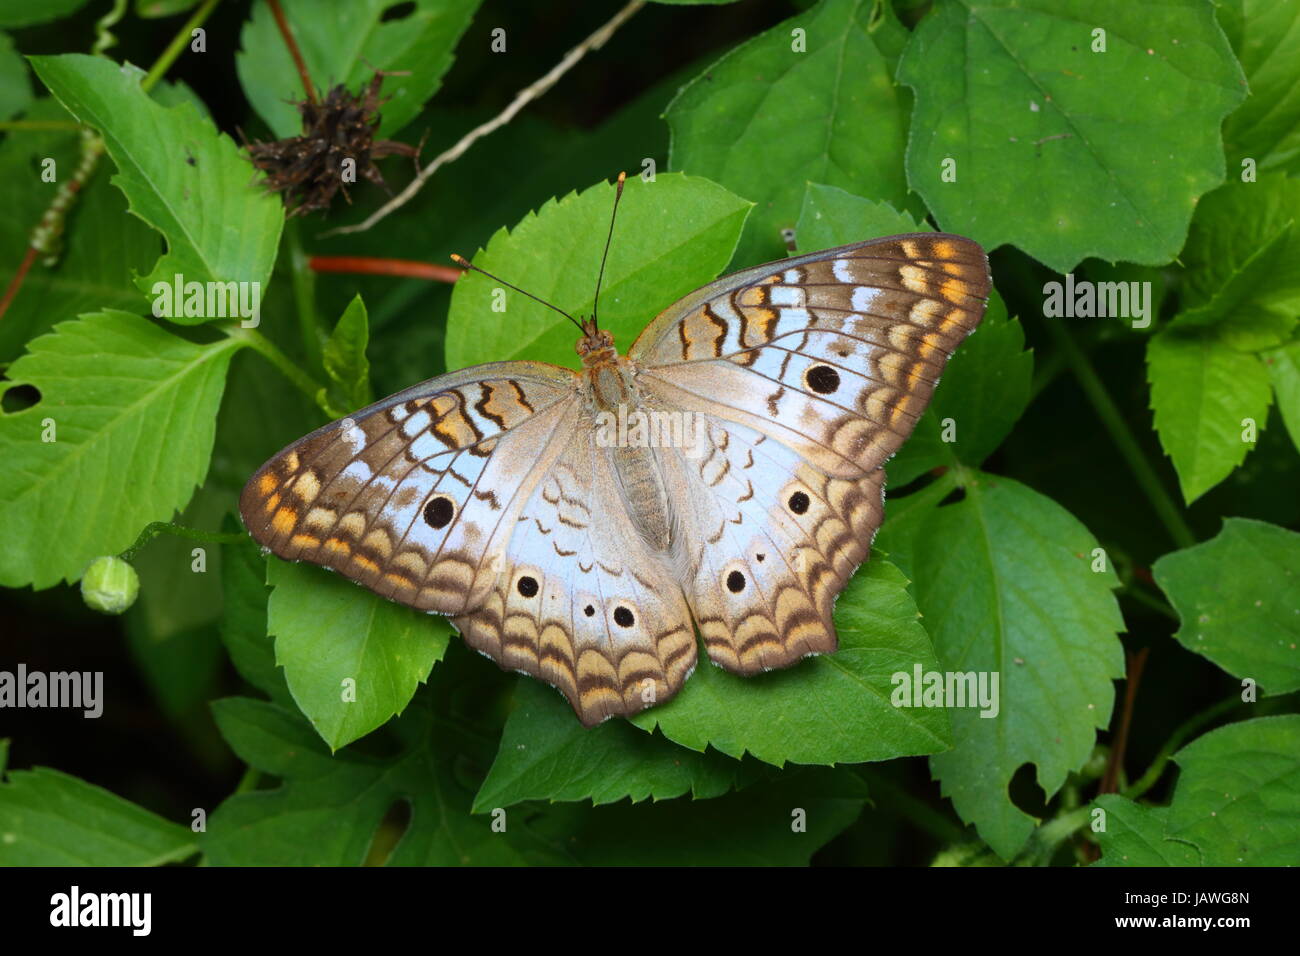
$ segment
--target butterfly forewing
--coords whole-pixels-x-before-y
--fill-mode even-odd
[[[240,505],[245,524],[258,542],[283,559],[309,561],[337,571],[392,600],[425,610],[456,614],[480,603],[495,580],[499,560],[526,494],[562,446],[556,437],[572,430],[577,414],[573,373],[535,363],[501,363],[431,380],[329,425],[291,445],[257,471],[244,488]]]

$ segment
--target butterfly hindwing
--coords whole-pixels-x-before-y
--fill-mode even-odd
[[[519,362],[482,366],[430,380],[324,427],[286,448],[255,473],[242,491],[240,507],[246,526],[258,542],[282,559],[308,561],[333,569],[387,598],[427,611],[456,614],[480,603],[497,575],[494,568],[524,497],[559,449],[557,437],[572,428],[577,415],[573,373],[547,365]]]
[[[554,684],[565,695],[584,724],[591,726],[613,715],[627,715],[666,700],[678,691],[697,663],[694,630],[683,593],[665,559],[647,547],[630,521],[605,449],[597,447],[590,422],[576,427],[566,449],[535,488],[517,518],[500,574],[482,607],[453,621],[470,645],[496,660],[505,669],[517,670]]]

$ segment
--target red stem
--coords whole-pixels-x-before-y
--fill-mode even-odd
[[[451,283],[456,282],[463,273],[461,269],[411,260],[358,256],[313,256],[309,258],[309,267],[317,272],[371,274],[416,278]]]
[[[1124,702],[1120,722],[1111,751],[1110,757],[1099,787],[1099,794],[1118,792],[1118,781],[1123,762],[1136,694],[1149,648],[1145,647],[1136,653],[1128,655],[1127,675]]]
[[[287,47],[294,61],[306,94],[307,100],[314,105],[318,102],[317,95],[306,65],[280,4],[279,0],[267,0],[269,5]]]
[[[4,315],[16,295],[37,255],[37,248],[28,245],[26,253],[17,271],[6,290],[3,299],[0,299],[0,319]]]

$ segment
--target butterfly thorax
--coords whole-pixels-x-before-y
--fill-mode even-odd
[[[657,552],[668,553],[672,543],[672,521],[665,484],[656,449],[629,438],[628,422],[634,423],[646,414],[635,378],[636,366],[629,358],[617,355],[610,332],[594,329],[578,343],[577,351],[583,357],[586,396],[591,427],[599,429],[598,436],[608,436],[611,440],[598,442],[599,450],[608,455],[629,515],[647,544]]]

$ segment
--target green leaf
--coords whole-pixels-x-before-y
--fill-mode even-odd
[[[1152,569],[1156,581],[1179,614],[1181,625],[1174,637],[1189,650],[1206,657],[1236,677],[1252,679],[1269,694],[1285,694],[1300,688],[1300,534],[1260,521],[1228,517],[1218,535],[1210,541],[1163,556]]]
[[[1147,346],[1148,381],[1151,385],[1151,404],[1161,445],[1174,464],[1184,499],[1189,504],[1228,476],[1254,446],[1245,437],[1252,421],[1257,432],[1265,428],[1271,396],[1267,369],[1257,356],[1235,350],[1208,334],[1187,334],[1171,327],[1152,337]]]
[[[242,698],[214,701],[213,713],[223,736],[245,763],[283,779],[278,788],[231,796],[212,814],[200,844],[212,865],[360,865],[381,833],[386,814],[396,805],[409,804],[411,823],[385,862],[389,865],[509,865],[557,862],[556,854],[528,833],[523,814],[509,818],[505,833],[493,832],[491,816],[470,817],[471,791],[461,779],[458,750],[441,732],[434,734],[428,704],[419,698],[396,724],[403,741],[401,751],[392,757],[378,758],[349,751],[333,756],[298,715],[269,703]]]
[[[22,27],[63,18],[78,10],[86,4],[86,0],[47,0],[38,4],[33,3],[28,0],[0,0],[0,28]]]
[[[929,223],[919,223],[906,211],[900,212],[888,202],[866,199],[834,186],[810,182],[806,186],[796,228],[796,237],[799,253],[811,252],[875,238],[931,230]]]
[[[1097,832],[1097,838],[1102,850],[1102,859],[1091,865],[1098,867],[1197,866],[1201,863],[1196,848],[1186,843],[1164,838],[1170,809],[1163,807],[1145,807],[1117,794],[1105,794],[1095,800],[1094,805],[1105,810],[1105,829]]]
[[[999,446],[1027,406],[1033,370],[1033,354],[1023,350],[1025,334],[1017,321],[1009,319],[1000,295],[994,289],[983,322],[955,353],[930,404],[909,440],[886,466],[890,487],[902,487],[936,466],[963,463],[977,466]],[[809,183],[796,231],[801,251],[814,251],[875,237],[929,229],[885,203],[874,203],[833,187]],[[953,440],[944,442],[945,430]],[[943,422],[952,422],[946,431]]]
[[[72,54],[30,59],[39,76],[75,118],[102,131],[107,149],[119,169],[114,181],[130,201],[131,211],[164,235],[169,251],[158,260],[151,274],[135,280],[140,289],[153,294],[157,282],[171,288],[179,275],[186,282],[250,282],[265,286],[274,262],[284,218],[281,202],[252,184],[252,167],[233,143],[187,103],[169,109],[157,104],[140,89],[140,73],[100,57]],[[157,298],[153,306],[180,324],[197,324],[220,315],[185,315],[177,302],[169,310]]]
[[[893,85],[893,57],[906,33],[890,11],[873,20],[879,5],[867,0],[824,0],[816,6],[733,49],[682,90],[664,114],[672,131],[670,163],[674,169],[708,177],[758,204],[735,254],[738,265],[749,265],[782,256],[781,230],[795,225],[808,180],[838,186],[856,194],[902,206],[908,203],[908,190],[901,159],[907,138],[906,93]]]
[[[734,786],[742,764],[713,752],[701,754],[673,745],[657,734],[649,735],[621,720],[608,721],[594,728],[584,728],[576,721],[571,708],[553,689],[531,679],[520,679],[515,692],[515,706],[507,720],[495,761],[474,801],[474,812],[479,813],[533,799],[560,801],[591,800],[595,806],[629,797],[635,802],[651,798],[659,800],[690,793],[696,799],[719,796]]]
[[[649,804],[605,806],[584,815],[576,824],[566,828],[565,849],[586,866],[737,866],[806,865],[813,854],[859,817],[868,794],[865,784],[851,772],[826,768],[804,768],[780,774],[775,780],[712,800],[696,802],[680,799]],[[801,821],[806,830],[795,829]]]
[[[184,507],[207,471],[226,370],[237,343],[229,338],[205,345],[185,341],[136,316],[110,310],[65,323],[32,342],[28,352],[9,368],[6,388],[23,383],[39,389],[42,400],[24,411],[0,415],[0,457],[7,465],[0,472],[0,527],[5,528],[5,547],[0,550],[0,585],[42,588],[77,579],[93,557],[124,551],[148,522],[170,519],[176,510]]]
[[[1180,750],[1173,758],[1182,769],[1166,822],[1166,837],[1190,842],[1200,848],[1203,866],[1284,866],[1296,863],[1296,848],[1300,843],[1300,715],[1288,715],[1237,722],[1207,733]]]
[[[1247,84],[1208,3],[1187,0],[1151,5],[1119,0],[953,0],[936,5],[917,27],[902,57],[897,78],[915,89],[916,103],[906,161],[909,182],[923,197],[943,229],[970,235],[990,250],[1010,242],[1062,274],[1089,256],[1155,265],[1171,261],[1182,246],[1197,197],[1224,180],[1220,122],[1244,97]],[[1105,52],[1093,52],[1095,29],[1105,30]]]
[[[1300,451],[1300,341],[1295,341],[1277,349],[1264,353],[1261,357],[1267,367],[1279,411],[1296,448]]]
[[[706,179],[667,173],[648,184],[635,177],[627,182],[607,263],[600,302],[601,327],[611,331],[624,354],[655,313],[715,278],[730,261],[750,204]],[[614,191],[607,183],[549,202],[508,231],[500,229],[473,263],[575,316],[591,312],[602,252],[608,232]],[[479,274],[471,274],[455,285],[448,319],[446,351],[447,368],[519,358],[574,365],[577,330],[565,318]],[[505,302],[505,312],[493,309],[497,302]]]
[[[1300,183],[1276,174],[1261,176],[1258,182],[1227,184],[1204,197],[1197,210],[1181,260],[1184,266],[1185,309],[1172,324],[1181,331],[1206,326],[1225,344],[1246,351],[1278,345],[1290,337],[1300,314],[1300,234],[1293,224],[1300,215]]]
[[[1218,4],[1218,12],[1247,77],[1251,95],[1228,119],[1224,128],[1225,147],[1231,170],[1240,170],[1242,159],[1253,158],[1260,169],[1297,169],[1300,165],[1300,0],[1243,0],[1235,17],[1230,15],[1231,4]]]
[[[221,630],[222,640],[236,669],[244,679],[278,703],[288,705],[291,699],[283,671],[276,665],[273,641],[268,634],[267,610],[270,591],[266,585],[267,561],[251,538],[239,545],[228,545],[223,548],[223,581],[224,611]],[[228,532],[238,530],[238,523],[231,516],[223,529]]]
[[[83,313],[111,308],[140,313],[148,310],[148,300],[132,285],[132,273],[150,268],[162,249],[157,233],[129,214],[122,194],[109,183],[109,163],[103,165],[79,193],[69,213],[57,266],[48,268],[38,256],[0,323],[0,362],[19,356],[25,344],[57,323]],[[0,261],[17,265],[27,252],[32,230],[41,220],[61,184],[69,178],[81,159],[81,137],[76,131],[34,130],[6,136],[0,144],[0,215]],[[42,122],[73,122],[72,117],[51,97],[42,97],[28,111],[25,119]],[[41,182],[45,159],[52,160],[56,183]]]
[[[377,136],[384,139],[411,122],[438,89],[453,60],[452,51],[472,20],[480,0],[416,0],[413,10],[395,19],[385,17],[396,5],[390,0],[359,0],[321,5],[317,0],[282,0],[282,6],[313,82],[321,95],[340,82],[355,94],[371,81],[376,70],[407,74],[385,76],[381,94],[389,99],[381,108],[382,119]],[[236,56],[237,75],[249,101],[278,138],[302,134],[302,120],[292,101],[304,99],[303,83],[267,3],[257,3],[241,34],[242,49]]]
[[[32,88],[26,65],[15,49],[12,39],[6,34],[0,32],[0,120],[8,120],[22,112],[30,105],[33,99]]]
[[[184,859],[195,852],[194,835],[185,827],[169,821],[102,788],[50,768],[39,767],[29,771],[8,771],[6,783],[0,785],[0,867],[58,866],[155,866]]]
[[[959,813],[1003,859],[1010,859],[1027,839],[1035,822],[1010,801],[1007,785],[1023,764],[1035,764],[1037,782],[1050,799],[1071,772],[1085,764],[1094,746],[1096,729],[1107,726],[1114,696],[1113,680],[1124,674],[1122,649],[1115,633],[1124,627],[1112,589],[1119,584],[1108,559],[1102,572],[1092,571],[1097,543],[1088,530],[1055,502],[1012,480],[972,472],[965,484],[965,500],[933,509],[915,534],[913,559],[914,593],[944,670],[998,674],[1001,705],[998,715],[985,719],[977,708],[954,708],[951,714],[956,748],[930,758],[932,770]]]
[[[840,647],[835,653],[811,658],[791,668],[745,679],[712,666],[699,666],[675,699],[637,715],[632,721],[647,731],[659,727],[667,738],[701,753],[709,746],[738,759],[744,752],[781,767],[787,762],[820,764],[853,763],[937,752],[951,746],[947,715],[942,709],[895,706],[896,675],[912,676],[915,667],[934,671],[938,665],[900,572],[885,560],[875,559],[855,575],[837,600],[835,618]]]
[[[291,693],[300,710],[333,751],[363,736],[403,711],[417,689],[446,651],[451,628],[445,618],[425,614],[389,601],[319,567],[276,560],[267,563],[267,583],[273,588],[267,610],[269,633],[275,637],[276,663],[283,669]]]
[[[369,335],[367,312],[361,297],[357,295],[351,301],[338,321],[323,350],[324,367],[334,385],[337,396],[344,409],[343,414],[370,404],[373,399],[370,384],[370,366],[366,354]]]

